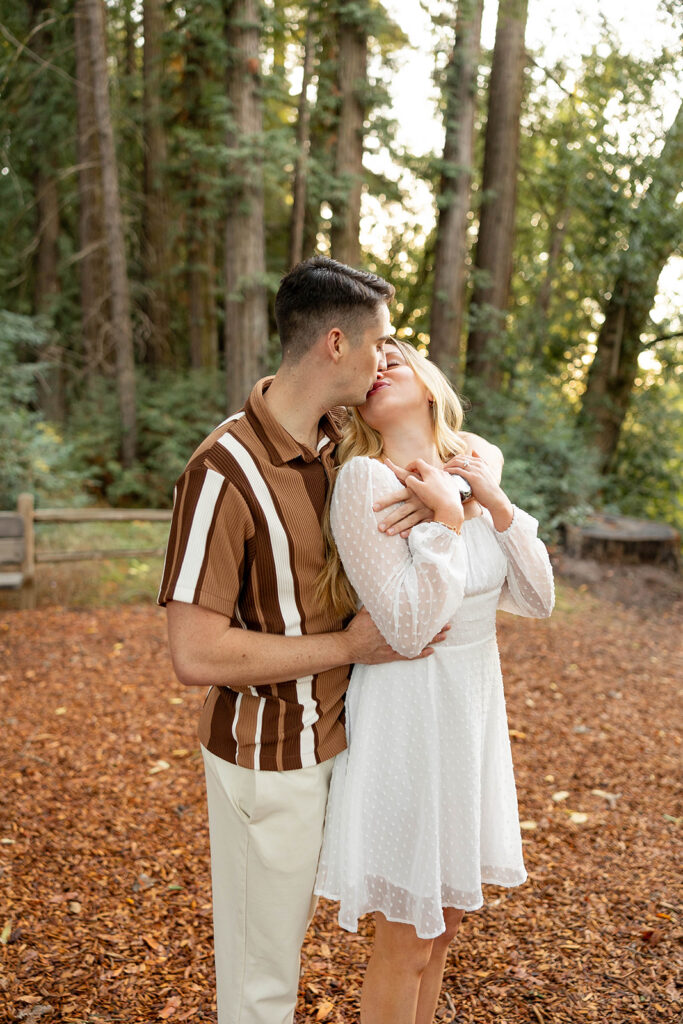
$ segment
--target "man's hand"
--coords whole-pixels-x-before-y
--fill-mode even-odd
[[[433,517],[432,510],[426,507],[414,493],[404,486],[373,505],[374,511],[378,512],[391,508],[390,512],[378,525],[379,530],[390,535],[400,534],[403,539],[407,538],[412,527],[422,522],[432,521]],[[474,447],[488,466],[497,482],[501,480],[504,461],[501,449],[477,435],[467,432],[460,432],[467,445],[465,455],[472,454]],[[385,463],[394,473],[401,483],[405,483],[408,472],[385,458]],[[456,456],[444,465],[444,469],[451,473],[459,473],[459,465],[456,461],[462,456]]]
[[[410,529],[421,522],[433,520],[433,511],[424,505],[420,499],[408,487],[404,486],[382,500],[375,503],[372,508],[376,511],[381,511],[392,506],[396,506],[379,524],[378,529],[390,535],[399,534],[405,538],[409,535]],[[400,482],[404,484],[406,479],[409,475],[408,471],[392,463],[389,459],[385,459],[385,463],[392,471]]]
[[[379,664],[402,660],[418,660],[432,654],[434,648],[430,645],[443,641],[450,627],[446,625],[440,631],[415,659],[408,659],[394,651],[386,641],[376,626],[367,610],[363,607],[351,621],[344,631],[349,648],[349,662],[363,664]]]

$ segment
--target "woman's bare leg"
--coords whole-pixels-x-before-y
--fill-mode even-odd
[[[415,1024],[420,983],[432,953],[432,940],[419,939],[413,926],[387,921],[383,914],[375,913],[375,941],[373,951],[366,971],[361,998],[361,1024]]]
[[[465,912],[454,908],[443,908],[444,917],[446,928],[444,932],[433,940],[431,956],[422,976],[415,1019],[415,1024],[432,1024],[436,1010],[441,989],[446,958],[449,945],[456,935]]]

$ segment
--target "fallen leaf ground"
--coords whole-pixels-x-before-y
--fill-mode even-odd
[[[106,1022],[215,1021],[208,846],[201,763],[194,734],[202,694],[182,688],[174,679],[166,649],[164,612],[148,606],[79,611],[56,608],[0,613],[0,965],[0,1022]],[[461,1024],[537,1024],[661,1022],[679,1020],[683,1006],[681,891],[676,865],[681,821],[677,790],[680,768],[681,620],[674,607],[626,608],[564,586],[554,618],[544,623],[501,617],[499,630],[529,882],[513,892],[489,888],[485,908],[467,917],[448,963],[439,1020]],[[357,1022],[360,987],[372,932],[368,921],[358,937],[337,930],[334,904],[321,903],[305,942],[297,1021]]]

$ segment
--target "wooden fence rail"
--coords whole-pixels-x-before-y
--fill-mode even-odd
[[[24,493],[19,496],[17,504],[17,515],[23,520],[23,556],[20,567],[23,578],[23,587],[29,591],[26,603],[29,607],[33,606],[32,595],[36,564],[98,560],[122,558],[159,557],[164,555],[164,547],[98,549],[63,551],[43,550],[36,547],[35,525],[41,523],[118,522],[171,522],[171,510],[151,509],[67,508],[45,509],[35,509],[33,494]]]

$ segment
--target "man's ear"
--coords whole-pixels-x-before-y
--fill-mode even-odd
[[[339,328],[331,328],[325,337],[324,344],[326,353],[333,362],[337,363],[341,357],[346,346],[346,337],[343,331]]]

